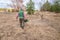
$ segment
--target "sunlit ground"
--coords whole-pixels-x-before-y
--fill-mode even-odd
[[[60,40],[60,24],[59,26],[60,22],[60,14],[55,14],[52,12],[40,12],[36,14],[32,15],[27,15],[28,20],[30,20],[25,24],[25,28],[26,29],[22,30],[19,25],[19,21],[17,20],[16,19],[16,13],[7,13],[3,12],[5,13],[0,13],[0,39],[3,40]],[[43,14],[43,19],[41,19],[41,16],[39,15]]]

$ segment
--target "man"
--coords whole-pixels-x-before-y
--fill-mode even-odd
[[[21,9],[20,9],[18,14],[16,18],[19,18],[20,27],[23,29],[24,29],[24,11]]]

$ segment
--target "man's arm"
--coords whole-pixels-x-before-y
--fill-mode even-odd
[[[18,12],[16,15],[16,19],[18,19]]]

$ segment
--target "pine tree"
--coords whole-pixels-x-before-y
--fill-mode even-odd
[[[28,14],[34,14],[34,2],[31,0],[30,0],[28,4],[27,2],[27,10]]]
[[[51,7],[50,2],[49,4],[48,0],[47,1],[47,2],[43,4],[43,6],[41,8],[42,11],[49,11]]]
[[[50,11],[56,12],[60,12],[60,2],[59,4],[60,1],[58,0],[57,1],[56,0],[52,6],[51,4],[51,8]]]

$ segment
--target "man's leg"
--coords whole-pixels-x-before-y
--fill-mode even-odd
[[[24,19],[22,19],[22,29],[24,29]]]
[[[22,19],[19,19],[20,27],[22,26]]]

